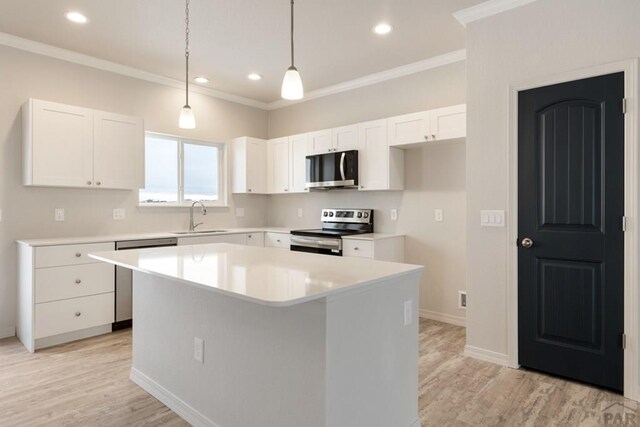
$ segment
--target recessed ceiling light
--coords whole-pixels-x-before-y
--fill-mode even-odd
[[[382,35],[390,33],[393,29],[393,28],[390,24],[384,23],[380,23],[375,26],[373,30],[376,34]]]
[[[193,80],[198,83],[204,84],[209,82],[209,79],[205,77],[201,76],[193,78],[195,79]]]
[[[250,80],[254,80],[255,81],[260,80],[262,79],[262,75],[256,73],[252,73],[247,76]]]
[[[88,18],[80,12],[73,11],[65,14],[66,18],[70,21],[74,22],[75,23],[84,24],[88,22]]]

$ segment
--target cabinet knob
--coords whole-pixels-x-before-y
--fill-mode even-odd
[[[246,191],[251,192],[252,190],[250,188]]]
[[[87,185],[91,185],[92,183],[92,181],[87,181]]]
[[[434,139],[436,138],[436,135],[431,135],[431,138]]]
[[[83,282],[79,279],[76,279],[75,282],[76,284],[80,284]]]
[[[279,243],[281,243],[281,240],[279,239],[275,240]]]
[[[286,192],[290,191],[288,189],[284,189],[285,193]]]
[[[77,317],[80,317],[81,316],[81,312],[77,311],[79,312],[75,312],[75,316]]]
[[[246,236],[249,238],[252,238],[252,235],[250,234]]]
[[[424,139],[427,140],[429,140],[429,135],[424,135]]]
[[[357,251],[360,249],[358,247],[354,247],[354,250]]]
[[[77,253],[74,255],[78,258],[81,257],[82,254],[81,253]]]
[[[365,188],[362,184],[360,187],[360,189],[364,189]]]
[[[97,180],[96,185],[100,186],[102,184],[100,183],[102,182],[98,181]]]

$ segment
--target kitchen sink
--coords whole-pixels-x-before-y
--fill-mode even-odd
[[[194,231],[178,231],[172,232],[172,234],[181,235],[201,234],[214,233],[220,233],[228,231],[226,230],[198,230]]]

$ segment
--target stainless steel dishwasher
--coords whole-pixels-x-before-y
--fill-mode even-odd
[[[112,330],[127,328],[132,326],[132,270],[122,267],[116,266],[115,285],[115,321],[112,326]],[[172,246],[177,246],[177,238],[162,238],[158,239],[132,240],[116,242],[116,251],[148,248]]]

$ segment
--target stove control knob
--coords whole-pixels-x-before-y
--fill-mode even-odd
[[[364,218],[368,218],[369,217],[369,213],[367,212],[364,213]]]
[[[323,216],[326,217],[328,216],[328,212],[323,212]]]
[[[332,213],[331,211],[329,214],[330,217],[333,217],[334,215],[333,211]]]
[[[363,214],[362,212],[358,212],[357,215],[358,218],[362,218]]]

